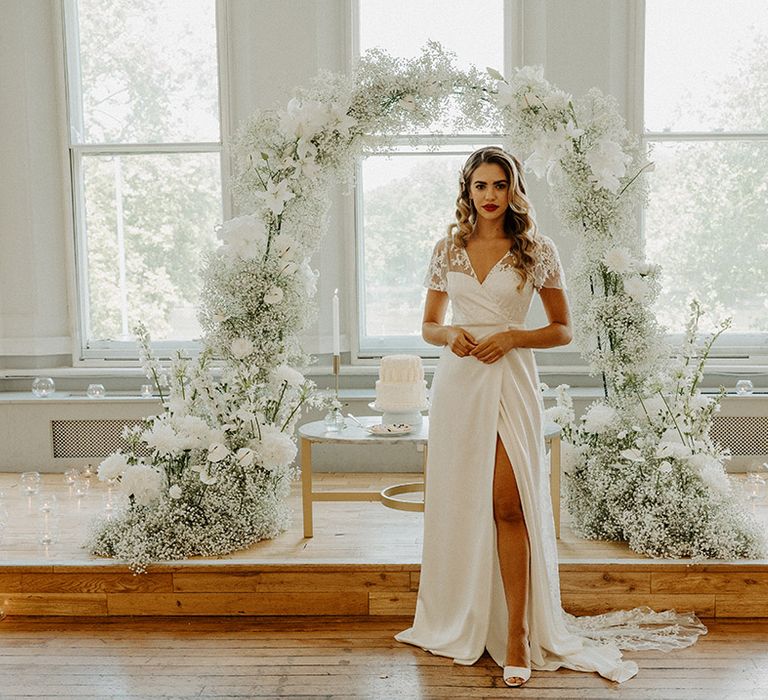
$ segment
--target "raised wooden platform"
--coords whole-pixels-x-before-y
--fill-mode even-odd
[[[153,565],[147,574],[134,576],[125,565],[91,556],[81,547],[88,520],[104,506],[105,487],[97,483],[81,501],[70,494],[60,475],[44,475],[44,488],[57,494],[61,521],[59,541],[46,547],[36,544],[38,513],[32,502],[19,494],[18,474],[1,474],[0,483],[5,508],[9,513],[9,525],[0,544],[0,607],[9,615],[119,616],[124,615],[412,615],[418,586],[423,514],[391,510],[375,502],[331,502],[315,504],[315,538],[303,538],[299,484],[295,485],[292,500],[296,516],[292,527],[281,536],[221,559],[199,559]],[[701,617],[768,618],[768,561],[712,561],[694,566],[685,560],[652,560],[631,552],[623,543],[582,540],[571,533],[567,512],[563,512],[559,552],[563,608],[575,614],[592,614],[646,604],[655,609],[693,610]],[[401,474],[317,474],[317,487],[344,490],[378,489],[413,476]],[[763,503],[756,512],[768,524],[768,507]]]

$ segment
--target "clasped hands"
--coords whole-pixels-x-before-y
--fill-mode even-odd
[[[497,361],[516,345],[513,340],[513,334],[507,331],[503,331],[490,335],[479,342],[468,332],[464,329],[459,327],[449,327],[447,334],[447,344],[454,353],[460,357],[473,356],[482,362],[490,364]]]

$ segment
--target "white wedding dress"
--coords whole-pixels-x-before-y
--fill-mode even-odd
[[[512,462],[530,542],[530,570],[527,612],[532,669],[553,671],[561,667],[596,673],[620,683],[637,674],[637,663],[622,659],[621,649],[671,649],[691,645],[706,629],[693,614],[678,614],[673,610],[657,613],[646,607],[595,616],[573,617],[561,608],[557,550],[549,486],[549,461],[545,450],[542,427],[543,406],[533,350],[516,347],[495,363],[486,364],[472,357],[459,358],[446,346],[442,349],[432,385],[425,495],[423,554],[415,617],[411,627],[395,635],[395,639],[468,665],[476,662],[486,649],[499,666],[504,666],[507,637],[507,607],[498,559],[492,496],[497,431]],[[467,329],[477,339],[508,328],[524,326],[535,287],[565,287],[558,253],[551,239],[538,233],[543,245],[531,281],[518,291],[520,278],[508,254],[498,261],[481,284],[464,249],[443,238],[435,247],[424,285],[447,292],[453,309],[453,324]]]

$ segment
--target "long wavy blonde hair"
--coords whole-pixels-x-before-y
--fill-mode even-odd
[[[514,156],[500,148],[491,146],[479,149],[470,155],[461,172],[455,213],[456,221],[448,226],[448,236],[457,246],[466,247],[468,241],[474,234],[477,213],[471,199],[470,190],[473,172],[483,163],[498,164],[505,172],[509,182],[509,206],[505,213],[503,225],[505,234],[510,240],[510,250],[513,264],[521,275],[522,279],[518,289],[522,289],[528,280],[533,278],[533,269],[536,261],[535,256],[539,245],[536,235],[537,229],[531,204],[526,194],[526,188],[520,161]]]

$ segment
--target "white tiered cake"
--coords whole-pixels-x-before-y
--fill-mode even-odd
[[[375,408],[386,413],[415,413],[427,408],[427,394],[422,361],[418,355],[399,354],[382,356],[378,379],[375,385],[376,394]]]

